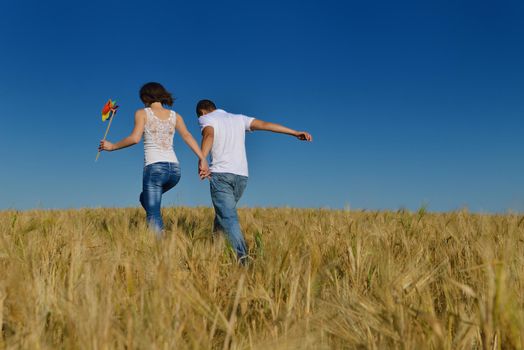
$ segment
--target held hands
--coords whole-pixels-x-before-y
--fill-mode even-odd
[[[100,151],[111,151],[115,150],[115,149],[114,145],[110,142],[106,140],[101,140],[98,149]]]
[[[304,141],[308,141],[308,142],[312,141],[312,135],[307,132],[303,131],[297,131],[294,136],[298,138],[297,139]]]
[[[201,180],[206,179],[204,178],[209,178],[211,175],[208,164],[206,159],[200,159],[198,163],[198,173]]]

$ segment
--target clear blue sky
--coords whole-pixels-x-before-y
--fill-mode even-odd
[[[58,208],[138,205],[143,163],[143,145],[104,155],[95,163],[96,147],[106,127],[100,120],[100,109],[108,97],[116,98],[121,106],[108,138],[115,142],[132,131],[134,110],[142,107],[137,93],[141,85],[149,81],[161,82],[177,96],[174,109],[181,114],[196,138],[201,140],[193,107],[200,98],[210,98],[226,110],[276,122],[311,132],[316,140],[309,145],[285,136],[257,133],[247,135],[250,180],[241,205],[383,209],[416,208],[426,204],[430,210],[441,211],[467,207],[474,211],[503,212],[509,210],[524,211],[524,24],[524,3],[520,1],[273,1],[161,1],[136,3],[132,1],[3,1],[0,5],[0,69],[1,135],[0,208]],[[182,166],[182,181],[163,199],[166,205],[210,205],[208,185],[196,178],[196,159],[177,136],[174,145]]]

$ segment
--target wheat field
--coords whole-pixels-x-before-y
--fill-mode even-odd
[[[157,240],[145,227],[143,210],[138,208],[118,209],[107,208],[57,211],[0,211],[0,348],[11,349],[394,349],[522,349],[524,344],[524,215],[480,215],[461,211],[437,214],[420,211],[379,212],[290,209],[240,209],[240,218],[250,250],[249,267],[237,266],[230,249],[222,236],[211,238],[212,208],[166,208],[163,212],[167,233],[165,239]]]

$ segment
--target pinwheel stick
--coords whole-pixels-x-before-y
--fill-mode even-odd
[[[103,141],[105,141],[111,125],[113,119],[116,114],[117,111],[115,109],[114,111],[109,119],[109,123],[107,128],[106,129],[103,139]],[[95,162],[97,161],[99,157],[101,152],[99,150],[96,157]]]

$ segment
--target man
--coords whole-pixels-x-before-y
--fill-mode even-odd
[[[241,115],[232,114],[217,108],[211,100],[200,100],[197,105],[196,110],[203,137],[201,146],[204,158],[211,152],[212,161],[211,166],[210,188],[213,205],[215,210],[214,231],[221,230],[226,233],[231,245],[235,250],[240,263],[244,264],[248,253],[243,235],[239,223],[236,206],[247,184],[248,174],[248,167],[245,146],[245,131],[265,130],[290,135],[304,141],[312,141],[312,137],[308,132],[294,130],[280,125]]]

